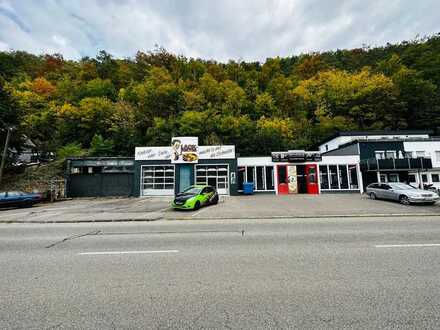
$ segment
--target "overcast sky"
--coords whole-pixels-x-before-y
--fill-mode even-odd
[[[187,56],[225,61],[229,59],[256,60],[264,61],[268,57],[296,55],[305,52],[383,45],[389,42],[397,42],[440,32],[440,0],[199,0],[39,0],[0,0],[0,50],[25,50],[36,54],[47,53],[61,53],[65,58],[76,59],[86,56],[95,56],[102,48],[117,57],[133,57],[137,50],[146,51],[154,49],[157,44],[172,52]]]

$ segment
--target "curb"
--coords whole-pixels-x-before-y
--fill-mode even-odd
[[[58,221],[54,220],[46,220],[48,221],[40,220],[33,221],[31,220],[22,220],[24,221],[16,220],[0,220],[0,224],[63,224],[86,223],[105,223],[128,222],[150,222],[160,220],[164,218],[159,217],[158,218],[144,219],[113,219],[109,220],[105,219],[91,220],[76,220],[70,221],[62,220]]]
[[[283,216],[261,216],[245,217],[247,216],[239,217],[184,217],[168,218],[164,218],[164,220],[224,220],[255,220],[268,219],[266,220],[275,219],[311,219],[334,218],[372,218],[376,217],[379,218],[402,217],[440,217],[440,214],[426,213],[415,213],[411,214],[405,213],[406,214],[396,213],[390,213],[386,214],[353,214],[331,215],[305,215]]]
[[[0,220],[0,224],[55,224],[59,223],[63,224],[84,223],[107,223],[130,222],[149,222],[161,220],[170,221],[176,221],[195,220],[199,221],[220,220],[260,220],[283,219],[316,219],[355,218],[379,218],[402,217],[408,218],[411,217],[440,217],[440,214],[424,213],[403,214],[399,213],[390,214],[353,214],[331,215],[306,215],[284,216],[250,217],[205,217],[201,218],[189,217],[181,217],[165,218],[161,216],[156,218],[144,219],[137,219],[133,218],[123,219],[109,219],[87,220],[76,220],[72,221],[58,220],[60,221],[52,220],[46,220],[48,221],[38,220],[34,221],[30,220]]]

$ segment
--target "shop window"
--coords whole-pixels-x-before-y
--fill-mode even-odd
[[[246,181],[249,182],[255,182],[254,175],[254,167],[247,167],[247,174]]]
[[[319,167],[320,175],[320,179],[321,189],[329,189],[328,171],[328,166],[326,165],[320,165]]]
[[[266,190],[274,190],[274,170],[273,166],[266,166]]]
[[[348,178],[347,169],[347,165],[338,165],[339,171],[340,189],[348,189]]]
[[[439,174],[431,174],[431,178],[433,183],[436,182],[434,183],[440,182],[439,178]]]
[[[262,166],[257,166],[256,169],[256,190],[263,190],[265,189],[264,184],[265,180],[264,179],[264,167]]]
[[[331,165],[329,166],[330,180],[330,189],[339,189],[339,184],[337,166],[335,165]]]
[[[238,167],[238,179],[237,177],[238,183],[237,181],[238,186],[238,190],[241,191],[243,190],[243,184],[245,176],[245,172],[246,168],[244,167]]]
[[[413,174],[409,174],[408,177],[408,181],[411,183],[415,183],[416,181],[416,176]]]
[[[422,181],[423,183],[427,183],[428,181],[428,179],[426,174],[422,174]]]
[[[380,174],[379,178],[380,180],[380,182],[387,182],[387,175],[385,174]]]
[[[350,189],[357,189],[359,188],[358,183],[357,169],[356,165],[348,165],[349,179],[350,185]]]

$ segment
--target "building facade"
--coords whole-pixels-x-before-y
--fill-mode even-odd
[[[440,189],[440,138],[430,137],[430,131],[367,131],[363,132],[342,132],[322,142],[318,151],[290,150],[282,152],[272,152],[270,156],[260,157],[237,157],[234,145],[198,146],[198,137],[177,137],[172,139],[170,146],[156,147],[136,147],[134,158],[91,158],[69,159],[67,169],[67,194],[72,197],[83,196],[112,196],[116,195],[139,196],[171,196],[195,184],[212,185],[222,195],[236,195],[243,192],[243,183],[248,182],[254,183],[254,193],[281,194],[360,193],[364,192],[367,185],[374,182],[405,182],[421,187],[425,184],[431,184]]]

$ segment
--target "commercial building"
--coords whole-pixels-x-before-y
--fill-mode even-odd
[[[363,193],[367,184],[374,182],[389,182],[393,181],[406,182],[416,185],[433,184],[440,188],[440,138],[430,137],[431,131],[362,131],[358,132],[341,132],[323,141],[317,151],[292,150],[277,152],[272,152],[270,156],[260,157],[237,157],[234,145],[198,146],[198,137],[174,137],[170,146],[156,147],[136,147],[134,158],[72,158],[67,161],[67,194],[72,197],[81,196],[107,196],[112,195],[147,196],[171,196],[194,184],[207,184],[213,186],[223,195],[236,195],[243,192],[243,182],[253,182],[255,193],[284,194]]]

